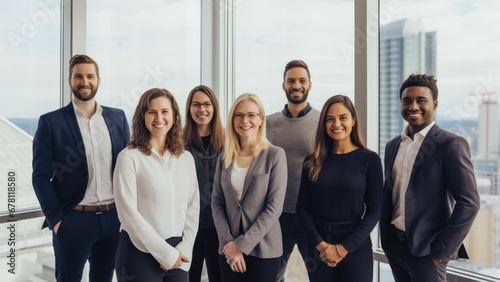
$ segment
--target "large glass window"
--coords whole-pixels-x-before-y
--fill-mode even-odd
[[[286,63],[294,59],[301,59],[308,64],[311,74],[312,88],[307,99],[313,107],[320,110],[327,99],[336,94],[343,94],[353,98],[354,94],[354,55],[351,51],[354,45],[354,0],[344,1],[328,1],[316,0],[312,1],[286,0],[274,1],[256,0],[254,1],[235,1],[234,7],[236,11],[235,20],[235,96],[248,92],[257,94],[263,102],[267,114],[282,110],[287,101],[282,87],[283,79],[283,73]]]
[[[40,1],[1,1],[0,6],[0,35],[0,60],[2,64],[0,75],[0,169],[2,193],[0,195],[1,210],[7,210],[7,176],[15,174],[15,202],[11,201],[17,209],[30,206],[37,206],[38,202],[31,184],[32,139],[37,127],[39,116],[45,113],[59,108],[60,98],[60,1],[56,0]]]
[[[87,0],[87,54],[92,57],[98,62],[100,69],[101,83],[99,91],[96,97],[97,101],[105,105],[123,109],[126,113],[130,124],[140,96],[147,90],[155,87],[167,89],[174,95],[184,117],[185,104],[189,91],[200,82],[200,0],[190,0],[176,1],[172,0],[128,1],[105,1]]]
[[[500,172],[499,139],[499,119],[498,100],[500,81],[500,55],[498,51],[500,44],[500,33],[492,31],[492,27],[500,26],[500,4],[496,1],[436,1],[380,0],[380,150],[382,157],[387,141],[401,133],[405,125],[400,115],[399,88],[402,82],[412,73],[426,73],[436,76],[439,90],[439,105],[435,115],[436,120],[440,127],[464,137],[470,144],[481,201],[481,209],[467,238],[464,243],[470,257],[468,261],[453,261],[448,265],[500,278],[500,195],[499,176]]]

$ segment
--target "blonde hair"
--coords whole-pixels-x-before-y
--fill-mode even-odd
[[[234,129],[233,120],[235,109],[239,103],[246,100],[250,100],[256,104],[258,108],[263,121],[260,127],[259,127],[257,139],[254,145],[255,149],[253,155],[254,157],[258,155],[261,151],[267,149],[269,145],[269,142],[266,136],[266,120],[264,108],[262,103],[257,95],[249,93],[245,93],[236,98],[231,108],[227,122],[226,128],[225,141],[224,152],[223,157],[225,168],[228,168],[239,155],[240,149],[240,138]]]

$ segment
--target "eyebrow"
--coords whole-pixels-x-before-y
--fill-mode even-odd
[[[192,103],[201,103],[199,104],[207,102],[211,102],[211,100],[209,99],[203,102],[197,101],[195,101],[193,99]]]

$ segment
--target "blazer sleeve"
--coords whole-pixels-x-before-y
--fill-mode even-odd
[[[469,146],[466,140],[460,137],[453,139],[445,149],[444,168],[444,172],[447,184],[455,203],[452,213],[445,227],[439,234],[431,245],[431,253],[436,257],[440,259],[446,259],[451,257],[459,248],[468,233],[479,210],[480,202],[476,184]]]
[[[188,154],[189,156],[187,164],[187,169],[190,175],[190,183],[188,188],[189,190],[189,197],[186,216],[185,223],[183,231],[182,240],[175,248],[188,258],[191,261],[195,239],[198,230],[200,205],[198,183],[196,175],[196,169],[194,161],[190,153],[185,151],[183,154]]]
[[[115,200],[117,208],[118,216],[120,220],[122,229],[128,233],[132,242],[141,242],[152,256],[163,266],[169,270],[175,263],[179,256],[179,251],[166,242],[156,231],[143,217],[137,210],[137,181],[136,172],[133,159],[122,151],[118,156],[113,179],[113,185]]]
[[[47,219],[49,228],[52,230],[57,223],[63,219],[63,209],[58,199],[53,185],[51,181],[54,174],[54,170],[53,165],[57,165],[53,159],[53,135],[50,123],[45,116],[40,116],[38,127],[33,140],[33,156],[32,167],[33,165],[32,181],[33,187],[43,212]]]
[[[270,230],[274,226],[279,223],[279,218],[282,213],[286,191],[287,179],[287,165],[285,151],[279,147],[273,159],[266,199],[265,197],[266,205],[264,210],[257,218],[246,232],[234,240],[235,244],[239,247],[242,252],[248,255]]]
[[[227,217],[225,197],[224,193],[222,188],[221,179],[224,163],[221,155],[218,160],[215,172],[212,195],[212,201],[211,205],[212,209],[212,213],[214,222],[218,236],[219,242],[219,246],[224,246],[228,243],[235,240],[231,234],[228,217]]]

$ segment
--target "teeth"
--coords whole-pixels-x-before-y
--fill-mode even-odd
[[[208,115],[197,115],[197,117],[202,118],[208,117]]]
[[[342,130],[344,129],[341,129],[337,130],[331,130],[336,133],[344,131]]]
[[[244,130],[252,128],[249,126],[245,127],[241,127],[241,129],[245,129]]]
[[[410,117],[416,117],[422,115],[420,114],[409,114]]]
[[[161,124],[163,125],[153,125],[154,127],[159,128],[163,127],[165,124]]]

